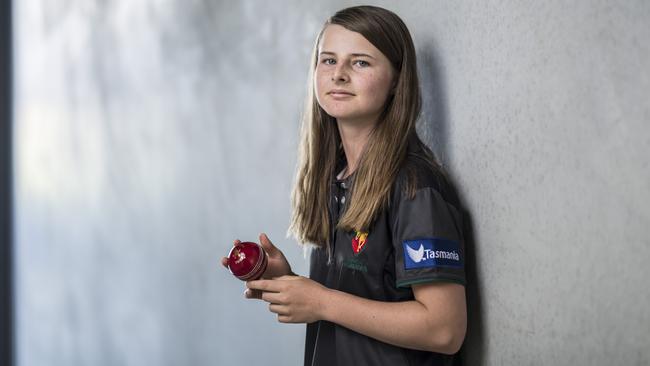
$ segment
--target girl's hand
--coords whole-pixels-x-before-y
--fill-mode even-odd
[[[262,233],[259,237],[260,243],[267,254],[268,263],[267,268],[261,278],[266,279],[270,279],[286,275],[293,274],[290,265],[281,250],[278,249],[269,239],[266,234]],[[245,293],[245,297],[250,298],[256,298],[261,299],[261,292],[247,289]],[[221,262],[224,267],[228,268],[228,257],[222,257]],[[242,242],[238,239],[233,242],[233,247]]]
[[[269,310],[277,315],[278,321],[284,323],[311,323],[323,319],[323,315],[325,306],[325,299],[328,294],[328,289],[317,282],[301,276],[283,276],[272,280],[262,280],[250,281],[246,283],[249,290],[262,292],[261,299],[269,303]]]
[[[289,263],[282,251],[277,248],[269,239],[266,234],[262,233],[259,237],[260,243],[268,255],[268,263],[267,268],[262,277],[264,279],[270,279],[282,276],[293,274]]]

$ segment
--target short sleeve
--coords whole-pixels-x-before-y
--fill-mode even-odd
[[[398,191],[395,195],[391,211],[392,237],[395,254],[396,287],[408,287],[414,284],[441,281],[453,282],[465,285],[466,281],[464,265],[465,261],[464,244],[462,234],[462,218],[458,209],[453,205],[447,202],[435,188],[426,186],[417,189],[414,198],[410,199],[405,192]]]

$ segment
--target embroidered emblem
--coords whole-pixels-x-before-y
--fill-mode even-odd
[[[364,248],[366,244],[367,240],[368,232],[355,231],[355,236],[352,240],[352,248],[355,255],[360,253]]]
[[[343,260],[342,264],[343,266],[352,270],[365,273],[369,272],[366,264],[364,260],[362,260],[358,257],[350,257],[352,258],[347,258]]]
[[[406,270],[427,267],[431,268],[440,267],[448,267],[463,268],[463,259],[461,256],[461,249],[458,241],[441,238],[424,238],[426,239],[408,240],[403,241],[404,255],[404,264]]]

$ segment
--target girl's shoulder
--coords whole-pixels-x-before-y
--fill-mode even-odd
[[[433,158],[417,150],[410,150],[404,160],[398,172],[394,185],[393,198],[396,199],[412,198],[416,192],[421,190],[430,189],[437,191],[447,202],[457,206],[458,202],[456,191],[444,170]]]

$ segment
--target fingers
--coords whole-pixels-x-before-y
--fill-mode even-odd
[[[288,315],[289,313],[287,306],[283,305],[270,303],[269,305],[269,309],[270,311],[279,315]]]
[[[282,323],[293,323],[293,322],[290,316],[288,315],[278,315],[278,321]]]
[[[226,268],[228,268],[228,258],[226,257],[222,257],[221,262],[222,265]],[[238,239],[235,239],[233,242],[233,247],[241,243],[242,242]]]
[[[251,289],[255,289],[267,292],[277,293],[281,292],[286,291],[293,285],[286,281],[281,281],[270,279],[272,280],[257,280],[246,282],[246,286]]]
[[[277,249],[273,244],[265,233],[263,233],[259,235],[259,237],[260,243],[264,249],[269,255],[274,255],[277,250]]]
[[[265,291],[270,291],[275,292],[277,291],[276,287],[277,287],[273,282],[273,280],[252,280],[254,281],[250,281],[246,282],[246,287],[250,289]]]
[[[285,304],[286,297],[280,294],[281,293],[267,292],[262,292],[261,296],[261,300],[263,300],[270,303],[279,304]]]
[[[250,299],[260,299],[261,301],[263,294],[263,292],[259,290],[247,289],[246,289],[244,293],[245,298]]]
[[[302,280],[303,277],[299,275],[285,275],[278,277],[274,278],[274,280],[289,281],[297,281]]]

